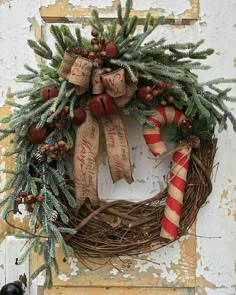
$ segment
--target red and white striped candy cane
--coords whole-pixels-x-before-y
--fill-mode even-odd
[[[173,240],[177,238],[182,207],[183,198],[185,190],[188,167],[191,149],[188,145],[182,145],[176,145],[175,151],[173,155],[172,164],[168,188],[168,194],[166,200],[166,205],[163,217],[161,221],[161,226],[162,226],[160,235],[165,238]],[[173,123],[181,123],[183,119],[186,119],[183,113],[179,110],[173,107],[168,106],[166,107],[159,107],[154,111],[156,111],[154,116],[149,116],[148,119],[154,123],[155,127],[151,127],[145,124],[143,132],[145,140],[150,150],[154,156],[163,155],[167,151],[161,135],[161,129],[163,125]]]

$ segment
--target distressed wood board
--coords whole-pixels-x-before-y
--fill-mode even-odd
[[[139,288],[113,288],[115,287],[109,288],[82,288],[78,287],[74,288],[66,287],[61,287],[57,288],[53,288],[52,290],[44,290],[43,288],[39,288],[39,290],[38,295],[71,295],[71,294],[75,295],[79,294],[84,295],[96,295],[100,294],[107,295],[146,295],[144,294],[151,295],[194,295],[195,293],[194,288]]]
[[[75,22],[79,19],[89,17],[92,9],[96,8],[103,19],[106,20],[116,18],[116,7],[120,0],[98,0],[80,1],[78,5],[78,1],[58,0],[49,1],[41,0],[41,10],[40,12],[43,19],[47,22]],[[157,1],[149,0],[145,1],[133,0],[133,9],[130,15],[137,15],[143,20],[149,11],[154,17],[156,17],[164,15],[168,23],[177,23],[186,24],[198,19],[199,15],[199,0],[180,0],[177,5],[175,0],[163,0]],[[121,1],[123,8],[125,5],[125,0]]]

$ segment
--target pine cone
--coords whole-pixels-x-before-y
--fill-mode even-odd
[[[195,148],[199,148],[200,146],[200,139],[199,137],[195,135],[191,135],[188,141],[188,142],[191,146],[191,147]]]
[[[57,220],[58,216],[58,212],[55,210],[53,210],[50,214],[48,218],[48,220],[52,223],[53,223]]]
[[[37,161],[39,163],[45,162],[47,159],[47,158],[46,154],[43,153],[39,151],[36,152],[38,153],[36,153],[34,158],[36,162]]]

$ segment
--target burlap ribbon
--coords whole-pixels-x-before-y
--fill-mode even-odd
[[[136,82],[132,81],[130,76],[122,67],[116,70],[111,72],[107,72],[107,69],[101,68],[94,68],[92,60],[66,52],[65,53],[63,59],[58,71],[59,76],[60,76],[67,80],[71,83],[75,85],[77,95],[81,95],[88,91],[90,84],[92,85],[92,94],[100,94],[104,92],[108,93],[113,99],[115,103],[118,107],[122,107],[126,105],[134,95],[137,89],[138,79],[138,71],[135,69],[133,69],[134,73],[137,78]]]
[[[98,166],[96,160],[98,154],[99,146],[99,126],[97,122],[90,112],[86,110],[86,117],[85,121],[81,124],[77,130],[75,143],[74,162],[74,172],[75,194],[77,202],[78,207],[82,207],[81,206],[88,197],[92,204],[96,204],[98,199],[97,180],[98,170]]]
[[[74,158],[74,173],[75,193],[78,207],[81,207],[88,197],[93,205],[96,205],[98,201],[98,187],[97,183],[98,179],[98,166],[97,159],[99,147],[99,126],[96,120],[89,111],[86,111],[87,116],[84,122],[78,127],[76,135]],[[121,118],[118,114],[114,114],[102,120],[103,124],[106,142],[108,160],[113,183],[123,178],[129,183],[133,181],[131,169],[131,165],[128,145],[124,126]]]
[[[129,151],[126,135],[124,127],[123,122],[120,116],[114,113],[113,115],[104,119],[103,123],[107,149],[108,159],[111,175],[114,183],[115,182],[123,178],[129,183],[129,184],[133,182],[132,174],[131,169],[131,165]]]

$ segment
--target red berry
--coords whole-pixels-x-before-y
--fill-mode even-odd
[[[77,47],[75,50],[76,55],[77,54],[81,54],[82,50],[80,47]]]
[[[191,124],[187,126],[189,127],[187,128],[192,129],[192,125]]]
[[[19,196],[23,197],[27,196],[27,192],[23,191],[20,191],[19,194]]]
[[[164,100],[163,100],[159,103],[163,106],[166,106],[167,104],[168,103]]]
[[[31,213],[32,212],[34,211],[34,207],[32,205],[28,205],[30,206],[27,206],[27,211]]]
[[[38,202],[42,203],[44,201],[44,197],[41,195],[40,195],[36,196],[37,203]]]
[[[56,128],[59,129],[63,126],[62,125],[60,122],[56,122],[55,125]]]
[[[165,84],[163,81],[159,81],[157,84],[157,85],[159,88],[163,88],[165,85]]]
[[[97,37],[98,35],[98,31],[96,29],[92,29],[91,34],[93,37]]]
[[[28,130],[27,135],[28,138],[30,142],[35,144],[38,143],[42,143],[46,137],[47,136],[48,128],[45,126],[44,126],[40,129],[36,129],[37,123],[33,123]]]
[[[152,94],[153,96],[157,96],[159,92],[157,91],[159,90],[154,89],[153,91],[152,89]]]
[[[98,39],[97,38],[93,38],[92,40],[91,38],[91,44],[93,45],[98,44]]]
[[[101,36],[99,39],[99,43],[102,44],[104,44],[106,40],[104,36]]]
[[[64,156],[65,154],[66,153],[62,150],[59,152],[60,156]]]
[[[153,99],[153,95],[149,93],[145,96],[145,100],[149,101]]]
[[[96,56],[97,55],[93,52],[89,52],[88,58],[92,60],[94,60]]]
[[[172,89],[172,84],[171,83],[167,83],[166,85],[165,83],[165,87],[168,89]]]
[[[57,154],[53,153],[50,155],[51,159],[56,160],[57,158]]]
[[[69,151],[70,147],[67,143],[64,147],[64,149],[66,152]]]
[[[173,103],[175,99],[173,98],[175,97],[171,96],[168,98],[168,102],[171,103]]]
[[[151,93],[152,91],[152,87],[150,86],[146,86],[146,91],[147,93]]]
[[[106,51],[101,51],[100,54],[101,57],[106,57],[107,55]]]
[[[88,56],[89,52],[88,50],[83,50],[82,53],[83,56],[86,57]]]
[[[25,203],[27,204],[31,204],[35,202],[35,197],[31,194],[32,195],[27,195],[29,196],[25,197]]]
[[[50,152],[54,152],[55,151],[55,147],[54,146],[50,146],[49,149]]]
[[[187,119],[183,119],[182,122],[183,125],[185,125],[189,124],[189,121]]]
[[[94,52],[98,52],[100,49],[99,45],[95,44],[94,46],[93,44],[93,50]]]
[[[65,106],[64,109],[64,113],[67,114],[69,113],[69,106]]]
[[[144,87],[140,87],[138,90],[138,94],[137,92],[138,97],[145,100],[147,94],[148,94],[146,90],[146,89],[145,85]]]
[[[74,116],[71,121],[73,122],[71,123],[78,125],[82,123],[85,119],[86,118],[86,114],[84,110],[81,108],[78,107],[74,109]]]
[[[102,93],[104,94],[101,94],[94,96],[93,97],[89,104],[89,108],[92,114],[93,114],[96,116],[102,116],[109,115],[115,112],[116,106],[111,96],[106,93]]]
[[[21,204],[22,202],[22,198],[17,197],[15,200],[15,201],[17,204]]]
[[[111,41],[107,43],[105,47],[105,49],[107,56],[111,58],[115,58],[117,57],[119,53],[118,54],[118,49],[116,43],[112,41]]]
[[[58,146],[61,147],[65,146],[65,142],[62,140],[58,142]]]

